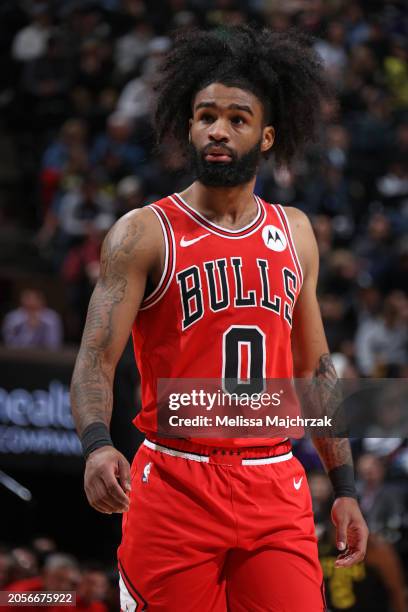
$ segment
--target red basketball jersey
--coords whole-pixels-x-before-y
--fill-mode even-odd
[[[257,214],[250,224],[238,230],[228,230],[210,222],[185,202],[177,193],[150,205],[162,227],[165,243],[166,254],[164,270],[158,286],[142,303],[133,328],[133,336],[135,355],[141,377],[142,395],[142,409],[133,423],[150,437],[157,435],[157,419],[156,408],[158,379],[182,378],[291,378],[293,374],[291,346],[291,330],[293,309],[302,284],[302,272],[285,211],[281,206],[266,203],[256,196]],[[228,446],[269,445],[282,439],[237,438],[224,440],[190,438],[195,442]]]

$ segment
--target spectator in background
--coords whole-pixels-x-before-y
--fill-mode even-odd
[[[395,158],[388,166],[386,174],[380,177],[377,182],[377,189],[383,203],[389,210],[390,206],[398,211],[405,212],[405,228],[400,228],[408,230],[408,164],[407,157]],[[399,218],[400,223],[404,223],[404,218]],[[405,204],[405,211],[401,210]]]
[[[87,576],[85,573],[85,582],[83,586],[81,584],[81,575],[78,563],[75,558],[70,555],[59,553],[55,553],[48,556],[45,562],[43,570],[41,575],[31,578],[11,583],[8,587],[8,591],[13,591],[27,593],[73,591],[77,593],[76,606],[64,606],[65,609],[78,610],[85,612],[108,612],[105,604],[96,600],[101,593],[106,593],[106,589],[103,588],[103,581],[99,576],[97,579],[91,574]],[[59,612],[61,605],[50,605],[46,607],[51,612]],[[24,607],[27,612],[38,610],[38,606],[34,605]],[[10,608],[0,606],[0,611],[7,610]]]
[[[142,182],[136,176],[128,176],[119,181],[116,192],[117,197],[115,205],[115,214],[117,219],[128,212],[137,208],[141,208],[144,204],[144,195],[142,187]]]
[[[360,283],[355,297],[356,300],[355,307],[358,324],[361,325],[366,320],[371,320],[377,318],[381,312],[382,304],[382,297],[378,287],[372,284],[368,281],[367,283]]]
[[[408,358],[408,299],[401,291],[393,291],[385,300],[381,317],[367,317],[359,324],[355,340],[357,365],[364,376],[385,376],[397,377],[401,375],[401,371]]]
[[[362,270],[371,278],[374,283],[382,283],[390,268],[392,253],[392,230],[390,221],[383,213],[375,213],[369,219],[366,233],[356,239],[353,250],[360,258]]]
[[[326,38],[320,40],[314,45],[315,49],[323,61],[328,75],[330,79],[337,87],[341,86],[345,69],[347,64],[347,57],[344,42],[345,34],[344,25],[339,21],[331,21],[328,26]]]
[[[56,98],[55,102],[66,94],[71,81],[70,76],[71,71],[63,52],[60,39],[55,35],[48,37],[45,54],[38,58],[27,63],[23,73],[23,81],[26,91],[39,101],[52,98]]]
[[[159,198],[162,193],[173,193],[182,190],[192,177],[185,168],[185,162],[179,150],[169,143],[165,146],[163,146],[153,160],[141,170],[140,175],[142,180],[147,201],[153,202]]]
[[[82,573],[81,580],[77,590],[77,596],[82,607],[94,604],[92,610],[96,611],[95,603],[99,602],[98,612],[103,612],[106,608],[104,603],[108,595],[109,583],[106,573],[100,566],[96,565],[84,566]]]
[[[352,0],[351,2],[346,4],[345,8],[345,16],[346,38],[347,46],[352,48],[367,41],[370,34],[370,28],[368,22],[366,21],[361,3]]]
[[[293,205],[302,200],[302,194],[296,181],[295,172],[291,169],[285,167],[277,168],[272,165],[265,164],[263,169],[257,177],[255,190],[267,201],[272,202],[285,202],[286,205]]]
[[[332,223],[330,219],[327,215],[318,215],[312,218],[312,223],[314,231],[318,246],[320,258],[325,262],[333,247],[334,236],[333,235],[333,227]],[[323,271],[321,269],[321,274]]]
[[[12,560],[12,577],[11,581],[13,582],[33,577],[37,575],[39,571],[39,562],[37,554],[32,549],[22,546],[14,548],[9,552]]]
[[[76,337],[80,334],[82,323],[85,319],[89,301],[100,271],[100,253],[103,240],[112,223],[112,219],[106,215],[102,215],[87,226],[87,235],[82,242],[71,247],[63,261],[61,273],[65,284],[68,307],[66,321],[66,329],[68,337]]]
[[[356,465],[357,478],[356,485],[361,509],[369,527],[370,533],[379,534],[391,542],[396,543],[401,537],[400,530],[402,526],[404,511],[404,505],[402,491],[397,487],[384,481],[386,474],[384,461],[372,454],[367,453],[360,456]]]
[[[106,53],[106,49],[103,42],[95,38],[91,38],[84,41],[81,46],[78,66],[74,81],[74,86],[85,90],[95,95],[106,86],[109,80],[111,69],[111,63],[109,53]]]
[[[121,78],[126,77],[137,68],[142,59],[145,57],[149,42],[153,36],[153,31],[151,25],[142,17],[133,19],[132,28],[123,36],[117,40],[115,48],[115,61],[116,69]]]
[[[359,261],[351,251],[346,249],[333,249],[328,257],[328,275],[325,282],[325,290],[341,296],[349,305],[356,288],[356,282],[359,270]]]
[[[330,481],[325,473],[321,472],[313,472],[308,474],[308,482],[312,499],[312,506],[315,519],[316,531],[318,537],[322,535],[330,518],[331,509],[333,501],[333,493]]]
[[[366,404],[366,420],[367,424],[361,444],[361,450],[377,457],[387,462],[387,467],[392,471],[396,455],[400,455],[402,449],[404,445],[404,438],[408,433],[406,414],[406,394],[404,395],[404,380],[388,384],[385,382],[380,385],[373,385]]]
[[[46,536],[37,536],[33,538],[31,543],[31,547],[33,551],[36,555],[39,562],[40,567],[44,566],[45,559],[51,554],[57,552],[57,546],[55,541],[53,538]]]
[[[46,307],[45,297],[41,291],[31,289],[27,289],[22,292],[20,299],[20,307],[8,313],[4,319],[2,331],[4,342],[7,346],[15,348],[39,348],[55,350],[59,348],[62,344],[63,336],[63,331],[61,319],[57,312]]]
[[[392,260],[391,268],[384,281],[381,288],[386,294],[393,290],[399,290],[403,292],[407,295],[408,289],[407,285],[408,273],[408,234],[405,234],[399,241],[395,249],[395,254]]]
[[[122,114],[114,113],[107,119],[107,133],[99,136],[94,145],[91,154],[91,161],[94,166],[100,166],[101,171],[107,181],[111,181],[115,182],[129,174],[136,173],[141,166],[145,158],[145,152],[141,146],[134,144],[132,137],[133,126],[131,120]]]
[[[64,172],[68,167],[73,155],[77,157],[80,151],[83,157],[87,158],[87,147],[86,143],[87,135],[87,126],[85,122],[81,120],[72,118],[63,123],[59,131],[58,137],[50,143],[44,153],[42,161],[42,170],[40,175],[40,179],[42,191],[42,197],[45,211],[47,211],[53,199],[58,188]]]
[[[75,238],[82,239],[89,233],[89,227],[96,223],[113,224],[114,220],[111,198],[105,193],[103,193],[95,176],[91,175],[87,175],[83,180],[81,187],[69,191],[61,198],[57,215],[60,227],[67,239],[68,245],[73,243]]]
[[[146,49],[148,55],[142,65],[140,76],[129,81],[123,89],[118,100],[117,107],[117,111],[120,115],[124,115],[130,119],[138,121],[148,117],[151,111],[154,100],[154,93],[153,88],[160,64],[166,52],[170,49],[171,43],[170,39],[166,37],[156,37],[150,41]]]
[[[32,4],[30,10],[31,22],[19,31],[18,31],[13,40],[11,52],[14,59],[23,62],[27,62],[39,58],[45,54],[47,47],[47,42],[51,32],[51,19],[47,2]]]
[[[76,118],[72,118],[63,123],[59,131],[58,137],[49,144],[44,153],[42,161],[42,168],[47,171],[53,170],[61,173],[69,157],[69,152],[72,147],[81,146],[86,148],[87,130],[86,123]]]
[[[322,318],[329,347],[331,352],[336,351],[341,351],[343,342],[353,337],[353,327],[347,312],[348,308],[345,300],[342,296],[331,293],[323,293],[319,299]]]
[[[408,105],[408,45],[406,36],[396,35],[391,39],[390,53],[386,58],[384,64],[385,71],[389,86],[393,96],[393,102],[396,107],[402,109],[406,109]]]
[[[79,568],[77,562],[72,556],[59,553],[55,553],[48,556],[45,562],[42,575],[17,581],[10,585],[10,590],[25,592],[42,591],[52,591],[75,590],[80,580]]]

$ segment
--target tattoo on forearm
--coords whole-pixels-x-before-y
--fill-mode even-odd
[[[77,429],[80,434],[91,422],[101,421],[109,425],[112,409],[112,393],[114,369],[104,362],[104,352],[109,349],[112,344],[113,328],[113,319],[116,307],[124,301],[126,297],[128,282],[126,274],[128,256],[132,254],[144,231],[144,224],[139,220],[137,224],[129,224],[124,235],[119,239],[108,236],[103,245],[101,256],[101,268],[100,277],[94,291],[90,302],[80,350],[78,355],[71,386],[71,398],[72,410]]]
[[[334,468],[343,465],[353,465],[352,455],[349,440],[346,438],[329,438],[317,437],[313,439],[315,447],[327,471],[329,471]]]
[[[329,354],[323,354],[320,358],[312,380],[314,386],[313,393],[308,397],[309,401],[319,402],[318,410],[330,417],[339,416],[339,409],[342,397],[340,386],[335,369]],[[352,455],[349,440],[345,437],[339,438],[331,437],[316,437],[312,440],[324,464],[327,471],[342,465],[353,465]],[[340,423],[339,421],[336,426],[339,427]]]

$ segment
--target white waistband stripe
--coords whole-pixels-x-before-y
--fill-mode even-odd
[[[162,446],[147,439],[142,443],[149,448],[169,455],[195,461],[205,463],[209,463],[210,457],[205,455],[201,455],[180,451]],[[246,459],[241,459],[241,465],[263,465],[282,462],[291,459],[294,454],[290,451],[282,455],[269,457]]]
[[[209,463],[209,457],[202,455],[198,455],[186,452],[178,451],[177,450],[168,448],[152,442],[149,440],[145,439],[143,444],[151,449],[173,456],[179,457],[195,461]]]
[[[277,463],[291,459],[293,457],[293,453],[291,451],[282,455],[263,458],[255,459],[242,459],[242,465],[261,465],[268,464]]]

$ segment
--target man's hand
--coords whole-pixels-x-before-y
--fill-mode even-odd
[[[124,456],[114,448],[110,446],[104,446],[92,452],[88,458],[86,464],[84,480],[84,486],[88,501],[93,508],[102,513],[111,514],[115,512],[120,513],[128,511],[129,507],[129,499],[127,494],[130,490],[130,467],[128,462]]]
[[[366,553],[368,534],[368,528],[356,500],[350,497],[338,497],[333,504],[331,515],[333,523],[336,528],[336,543],[338,549],[344,551],[336,558],[335,567],[349,567],[363,560]]]

